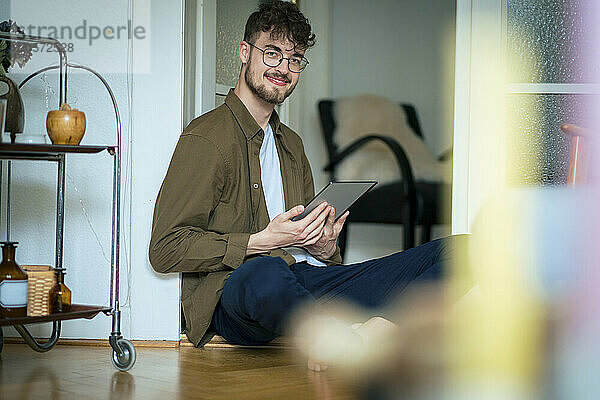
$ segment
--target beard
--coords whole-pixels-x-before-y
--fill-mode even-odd
[[[284,100],[292,94],[297,84],[297,82],[284,91],[274,87],[269,87],[257,76],[258,74],[252,68],[251,60],[249,58],[244,76],[246,83],[252,92],[263,101],[275,105],[283,103]],[[290,77],[276,73],[272,73],[268,75],[278,79],[282,79],[287,81],[291,81]]]

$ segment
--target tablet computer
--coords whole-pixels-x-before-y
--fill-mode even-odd
[[[327,204],[334,207],[336,215],[336,221],[348,208],[377,184],[377,181],[343,181],[341,182],[330,182],[306,205],[304,211],[299,215],[292,218],[293,222],[302,219],[323,202],[327,202]]]

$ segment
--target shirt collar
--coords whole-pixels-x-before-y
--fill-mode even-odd
[[[246,137],[249,140],[258,134],[262,130],[254,118],[250,113],[244,104],[231,88],[224,102],[231,111]],[[279,117],[276,111],[273,109],[269,122],[275,134],[281,135],[281,126]]]

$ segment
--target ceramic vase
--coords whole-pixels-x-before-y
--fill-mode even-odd
[[[61,106],[61,109],[48,112],[47,116],[46,125],[48,134],[53,144],[60,145],[78,145],[84,136],[86,128],[86,118],[84,113],[76,109],[73,109],[66,103]]]

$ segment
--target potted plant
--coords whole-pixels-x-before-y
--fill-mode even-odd
[[[37,49],[37,44],[0,40],[0,82],[4,82],[8,87],[8,91],[2,90],[0,97],[2,99],[7,99],[7,109],[5,126],[5,130],[11,133],[11,141],[14,141],[16,133],[22,133],[24,128],[24,109],[22,99],[17,86],[11,79],[6,76],[8,72],[15,64],[22,68],[31,59],[34,49]],[[19,27],[13,20],[0,22],[0,32],[21,35],[25,34],[24,30]]]

